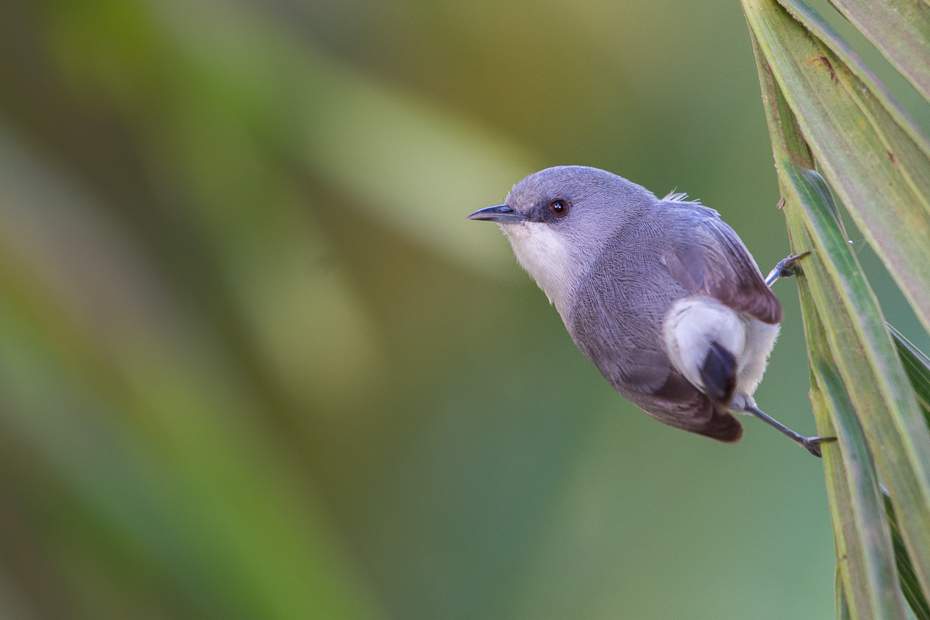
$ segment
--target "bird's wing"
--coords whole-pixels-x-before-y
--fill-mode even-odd
[[[593,270],[577,289],[568,328],[576,344],[616,389],[654,418],[668,425],[730,443],[739,441],[743,428],[736,419],[690,383],[671,364],[662,344],[661,322],[670,301],[667,297],[681,294],[668,272],[661,268],[655,252],[640,252],[636,241],[625,238],[617,242],[629,251],[614,254],[611,260],[603,262],[598,270]]]
[[[656,419],[668,425],[726,442],[737,442],[743,433],[739,421],[691,383],[673,366],[662,342],[662,323],[669,308],[678,299],[692,295],[705,295],[736,311],[772,325],[781,321],[781,305],[764,283],[758,267],[733,230],[720,220],[715,211],[693,204],[676,204],[671,212],[665,212],[639,226],[622,230],[604,253],[596,269],[592,269],[575,290],[570,320],[566,324],[579,349],[595,364],[612,386]]]
[[[711,210],[694,205],[686,216],[691,222],[690,230],[672,238],[661,258],[671,274],[689,293],[703,294],[716,299],[729,308],[768,324],[779,324],[783,315],[779,301],[764,282],[762,275],[754,260],[736,233]]]

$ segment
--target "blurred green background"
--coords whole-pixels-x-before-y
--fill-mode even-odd
[[[500,201],[523,175],[557,163],[609,168],[663,195],[676,188],[721,211],[767,271],[788,249],[748,31],[737,2],[559,0],[490,2],[249,0],[0,0],[0,616],[7,618],[387,618],[410,619],[558,618],[739,619],[825,618],[833,616],[833,543],[820,464],[778,433],[750,419],[742,443],[730,447],[660,425],[617,395],[573,346],[556,312],[517,265],[497,227],[465,221],[465,214]],[[766,411],[804,434],[813,431],[802,329],[793,283],[775,287],[787,310],[782,335],[756,399]],[[854,237],[889,319],[925,349],[927,339],[859,237]],[[876,69],[926,128],[930,117],[907,86],[879,62]]]

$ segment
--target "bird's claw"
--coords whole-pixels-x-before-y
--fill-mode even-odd
[[[794,255],[790,255],[778,262],[775,268],[778,273],[778,277],[791,277],[796,275],[798,271],[798,261],[810,254],[810,250],[801,254]]]
[[[803,258],[810,254],[810,250],[803,253],[795,255],[790,255],[778,262],[765,279],[765,284],[770,287],[780,278],[796,276],[798,272],[798,262]]]
[[[821,444],[827,442],[836,441],[836,437],[820,437],[816,436],[814,437],[804,437],[799,443],[813,455],[818,458],[822,458],[822,455],[820,447]]]

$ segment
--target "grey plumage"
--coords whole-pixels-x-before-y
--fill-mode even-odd
[[[726,442],[739,441],[743,427],[730,412],[755,410],[752,394],[761,378],[782,317],[781,305],[765,283],[759,268],[735,232],[713,210],[674,193],[661,200],[644,188],[603,170],[578,166],[549,168],[525,178],[510,191],[504,205],[479,211],[468,217],[499,222],[510,240],[517,258],[555,305],[575,343],[613,387],[653,417],[666,424]]]
[[[767,324],[778,324],[782,316],[781,305],[765,284],[755,263],[733,230],[719,219],[717,212],[693,203],[655,201],[637,212],[628,225],[618,229],[576,287],[565,325],[579,349],[595,364],[611,385],[649,414],[671,426],[729,442],[738,441],[742,434],[741,424],[728,413],[732,391],[726,399],[716,400],[687,381],[671,362],[663,344],[662,327],[666,316],[674,301],[694,295],[705,295],[740,313]]]

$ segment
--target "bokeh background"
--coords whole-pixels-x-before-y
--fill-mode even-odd
[[[572,345],[553,307],[517,265],[497,227],[464,220],[470,211],[497,203],[522,176],[545,166],[574,163],[609,168],[663,195],[676,188],[721,211],[766,270],[788,251],[754,63],[739,2],[660,0],[433,1],[425,0],[0,0],[0,616],[5,618],[410,619],[562,618],[735,619],[832,618],[833,544],[820,463],[776,432],[750,419],[742,443],[731,447],[659,425],[616,394]],[[803,337],[794,285],[785,281],[775,287],[787,310],[783,333],[757,397],[763,409],[804,434],[813,432]],[[851,232],[889,319],[920,346],[929,344],[868,248]],[[925,128],[930,114],[866,44],[852,40]]]

